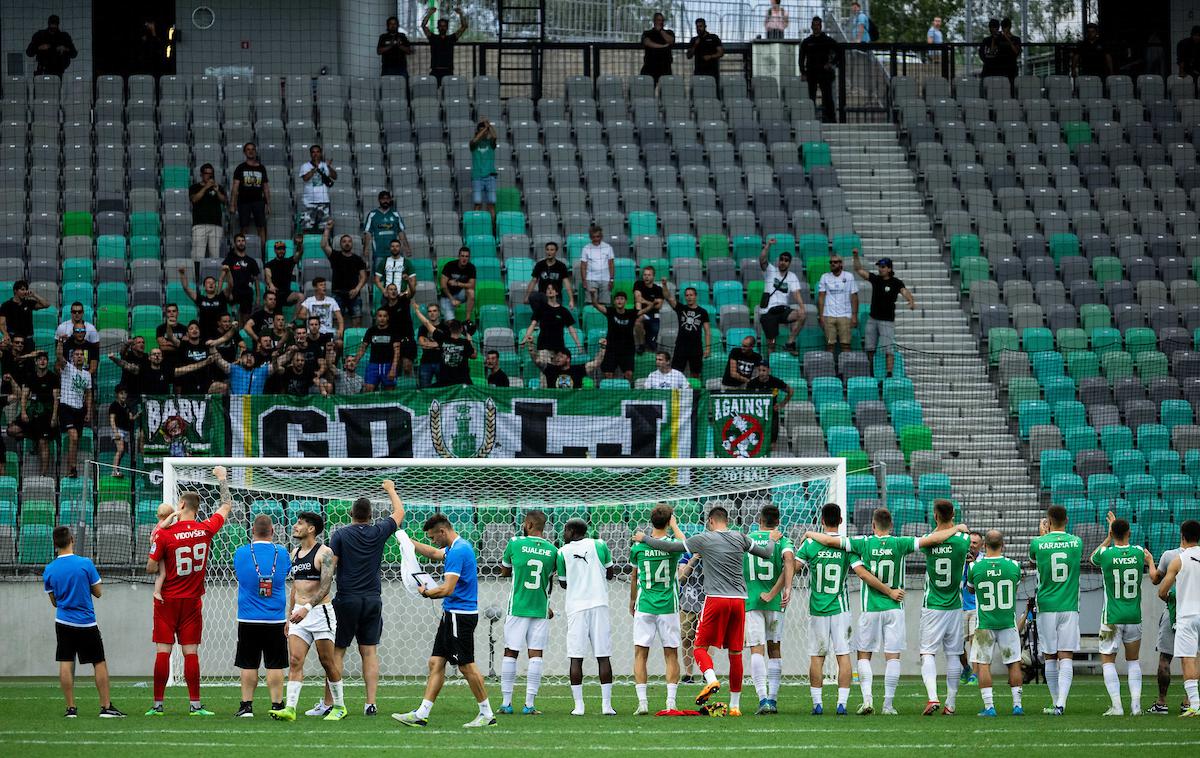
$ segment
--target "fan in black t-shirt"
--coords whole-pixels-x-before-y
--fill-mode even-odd
[[[17,281],[12,285],[13,297],[0,305],[0,338],[19,336],[26,338],[27,345],[32,349],[34,332],[32,312],[49,307],[47,302],[31,290],[26,281]]]
[[[186,268],[181,266],[179,269],[180,281],[187,296],[194,301],[197,307],[197,318],[202,339],[207,340],[217,337],[217,326],[221,315],[228,313],[231,300],[229,296],[228,281],[224,282],[225,288],[221,290],[216,279],[210,276],[204,278],[201,291],[197,292],[191,285],[188,278]]]
[[[722,381],[724,387],[737,389],[746,387],[747,383],[752,380],[756,368],[762,361],[762,356],[754,350],[756,341],[754,336],[746,336],[739,347],[735,348],[730,352]]]
[[[288,305],[299,303],[304,299],[303,294],[294,288],[295,270],[299,262],[301,254],[298,250],[292,256],[288,256],[286,244],[283,240],[277,240],[274,247],[275,256],[264,265],[264,274],[267,291],[278,293],[281,302]]]
[[[605,357],[600,367],[605,378],[614,378],[619,370],[626,381],[632,381],[635,357],[634,327],[638,320],[637,311],[625,307],[628,301],[626,293],[618,292],[613,295],[613,305],[606,306],[598,302],[596,290],[590,290],[592,305],[606,317],[607,325]]]
[[[790,402],[793,396],[793,389],[782,380],[772,375],[768,362],[762,361],[755,367],[752,379],[743,388],[748,391],[759,392],[768,392],[772,395],[773,401],[771,408],[772,420],[772,442],[776,441],[778,435],[780,410]]]
[[[712,336],[710,318],[708,312],[697,304],[697,291],[689,286],[684,292],[684,302],[680,303],[672,293],[665,277],[662,282],[666,302],[675,310],[678,316],[678,334],[676,340],[675,351],[671,361],[672,368],[688,372],[694,377],[701,377],[703,369],[703,362],[711,353]]]
[[[550,284],[545,291],[546,304],[536,310],[523,338],[523,343],[532,343],[534,329],[539,330],[536,346],[538,350],[556,351],[565,348],[564,331],[569,332],[577,349],[581,349],[581,341],[574,327],[575,320],[571,312],[560,304],[558,288]]]
[[[600,349],[596,357],[583,365],[573,364],[571,352],[564,348],[554,352],[547,358],[538,354],[530,344],[529,348],[531,356],[536,364],[541,367],[544,379],[543,387],[549,389],[579,389],[583,387],[583,381],[603,362],[607,340],[602,339],[599,343]]]
[[[450,320],[445,326],[445,330],[439,330],[439,344],[442,355],[442,361],[435,386],[441,387],[473,384],[470,374],[470,359],[475,357],[476,351],[469,334],[465,332],[462,323],[457,320]]]
[[[488,350],[485,356],[484,363],[484,371],[488,385],[498,387],[507,388],[511,386],[509,377],[500,367],[500,359],[499,352],[495,350]]]
[[[553,285],[560,294],[565,292],[568,306],[573,311],[575,310],[574,291],[570,268],[557,258],[559,247],[556,242],[547,242],[545,246],[546,257],[534,264],[531,274],[531,278],[526,289],[525,300],[535,311],[546,303],[546,289]]]

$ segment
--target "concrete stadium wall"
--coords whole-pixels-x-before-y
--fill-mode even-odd
[[[55,676],[53,613],[39,581],[0,581],[0,638],[5,640],[8,654],[0,658],[0,676]],[[114,676],[150,676],[153,659],[150,617],[151,585],[110,580],[96,606],[110,668]],[[384,587],[384,635],[380,645],[385,675],[423,675],[439,612],[439,605],[413,596],[394,583]],[[207,675],[236,674],[232,664],[236,593],[231,586],[211,586],[205,600],[206,643],[201,650],[202,666]],[[617,580],[610,585],[610,603],[614,632],[613,666],[618,675],[632,672],[628,582]],[[1144,669],[1151,678],[1157,664],[1157,623],[1163,607],[1147,579],[1144,588],[1143,613],[1147,621],[1141,657]],[[913,589],[907,599],[908,652],[903,656],[904,674],[919,674],[919,662],[916,650],[919,640],[920,590]],[[548,673],[565,674],[567,662],[564,654],[565,620],[561,616],[553,621],[551,640],[546,656]],[[785,673],[806,674],[808,661],[803,641],[785,636]],[[483,580],[480,587],[481,607],[506,607],[508,580]],[[1096,633],[1103,593],[1087,592],[1082,595],[1083,633]],[[477,659],[486,667],[488,623],[481,617],[476,636]],[[503,622],[495,623],[497,667],[502,646]],[[359,667],[356,653],[348,655],[348,675],[357,675]],[[662,656],[651,654],[651,673],[662,673]],[[1024,600],[1032,586],[1027,581],[1018,596]],[[309,674],[316,674],[315,656],[310,656]],[[797,591],[794,602],[806,602],[805,594]],[[561,598],[554,598],[551,607],[562,608]],[[594,674],[594,663],[588,662],[584,671]],[[218,648],[217,636],[225,638]]]

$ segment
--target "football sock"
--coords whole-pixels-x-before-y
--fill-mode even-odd
[[[993,687],[981,687],[980,690],[983,703],[986,710],[994,707],[993,692]]]
[[[527,674],[526,701],[526,706],[532,708],[539,690],[541,682],[544,663],[544,659],[540,657],[528,659]]]
[[[639,704],[640,705],[646,704],[648,696],[647,691],[648,685],[643,683],[634,684]]]
[[[493,718],[493,713],[489,698],[485,697],[483,700],[478,702],[479,712],[480,715],[486,718]]]
[[[740,691],[736,692],[730,692],[730,699],[729,708],[740,708],[740,698],[741,692]]]
[[[772,700],[776,700],[778,695],[782,674],[782,659],[778,658],[769,658],[767,662],[768,689],[768,693],[767,697]]]
[[[1113,708],[1121,709],[1120,686],[1119,679],[1115,663],[1102,663],[1103,680]]]
[[[579,685],[571,685],[571,690],[574,701],[574,710],[581,712],[584,710],[583,689],[582,683]]]
[[[714,669],[708,668],[703,671],[703,675],[705,679],[706,683],[717,683],[718,681]]]
[[[694,652],[695,663],[698,669],[704,674],[706,681],[711,682],[716,681],[715,672],[710,679],[710,672],[713,672],[713,663],[711,657],[706,650],[697,647]]]
[[[333,702],[333,706],[338,707],[344,707],[343,680],[335,681],[330,681],[328,682]]]
[[[1127,679],[1131,697],[1131,711],[1136,712],[1141,710],[1142,672],[1140,662],[1136,660],[1127,662]]]
[[[897,690],[901,671],[901,663],[899,659],[888,659],[885,668],[885,696],[884,703],[885,707],[891,707]]]
[[[602,705],[604,710],[612,710],[612,695],[613,683],[601,683],[602,697]]]
[[[1057,696],[1055,703],[1057,706],[1065,708],[1066,703],[1072,683],[1073,677],[1073,659],[1063,659],[1059,661],[1058,680],[1059,684]]]
[[[153,696],[155,705],[161,705],[164,699],[166,683],[169,677],[170,667],[170,652],[160,652],[156,655],[153,672]]]
[[[848,700],[851,687],[838,687],[837,703],[841,706],[846,706]]]
[[[505,656],[502,659],[501,681],[502,705],[506,707],[511,706],[512,702],[512,696],[516,677],[517,659]]]
[[[761,700],[768,699],[767,672],[766,662],[764,656],[758,653],[751,653],[750,664],[752,679],[758,699]]]
[[[810,687],[810,695],[814,706],[822,705],[822,687]]]
[[[186,682],[190,700],[193,705],[199,705],[200,701],[200,667],[198,654],[184,654],[184,675]]]
[[[431,701],[423,699],[416,713],[419,718],[426,719],[429,717],[434,703]]]
[[[936,660],[934,656],[923,654],[921,657],[921,674],[927,693],[927,701],[938,701],[937,691]]]
[[[955,708],[957,694],[963,669],[961,662],[956,654],[947,657],[946,673],[947,689],[946,707],[952,710]]]
[[[286,706],[294,708],[298,705],[299,699],[303,684],[303,681],[289,681],[286,684]]]
[[[677,697],[678,683],[667,683],[667,699],[666,703],[668,709],[675,709]]]
[[[730,682],[729,687],[731,693],[741,691],[743,682],[743,662],[741,652],[737,650],[736,654],[729,654],[729,678]]]
[[[1200,680],[1194,679],[1184,681],[1184,688],[1188,698],[1190,706],[1192,709],[1200,708],[1200,692],[1198,692]]]
[[[1011,687],[1014,708],[1015,707],[1022,707],[1022,700],[1023,688],[1020,686]]]
[[[861,694],[864,704],[873,704],[873,673],[870,659],[860,659],[857,664]]]
[[[1044,674],[1049,691],[1050,701],[1052,706],[1057,703],[1058,679],[1058,659],[1054,657],[1047,657],[1044,662]]]

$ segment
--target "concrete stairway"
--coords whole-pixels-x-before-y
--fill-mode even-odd
[[[944,471],[950,475],[956,497],[981,526],[1000,526],[1021,544],[1036,532],[1040,508],[1037,488],[1031,482],[1028,465],[1009,426],[1007,413],[988,374],[988,369],[941,254],[914,175],[893,124],[825,125],[824,134],[858,234],[862,237],[865,261],[873,272],[875,261],[884,256],[894,259],[897,273],[918,301],[915,313],[898,302],[897,339],[907,376],[912,379]]]

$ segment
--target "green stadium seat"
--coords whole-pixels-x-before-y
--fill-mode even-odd
[[[847,400],[853,409],[861,402],[866,401],[878,401],[880,397],[880,382],[872,377],[853,377],[847,380]]]
[[[1170,433],[1166,426],[1159,424],[1142,424],[1137,429],[1136,437],[1137,449],[1147,455],[1153,450],[1168,450],[1170,446]]]
[[[1072,428],[1087,425],[1086,409],[1083,403],[1073,400],[1054,403],[1051,407],[1055,424],[1062,429]]]
[[[756,235],[740,235],[733,238],[733,256],[736,262],[740,263],[742,260],[749,259],[757,260],[759,256],[763,243],[762,238]]]
[[[94,261],[84,258],[70,258],[62,261],[62,281],[65,283],[72,283],[76,282],[87,283],[90,287],[94,278]]]
[[[1159,417],[1164,425],[1170,430],[1176,426],[1193,424],[1193,412],[1191,404],[1185,400],[1175,399],[1170,399],[1161,401]]]
[[[1124,335],[1125,350],[1136,359],[1143,353],[1157,351],[1157,337],[1154,330],[1146,327],[1135,327],[1127,330]]]
[[[841,401],[836,401],[817,406],[819,421],[824,431],[829,432],[835,428],[853,426],[852,411],[848,403]],[[839,450],[831,446],[829,450],[835,453]]]
[[[1106,305],[1098,304],[1085,304],[1080,307],[1079,311],[1080,321],[1082,327],[1086,332],[1098,327],[1110,327],[1112,324],[1112,318],[1110,310]]]
[[[697,241],[692,235],[684,234],[673,234],[667,236],[666,247],[668,258],[672,261],[683,258],[697,258]]]
[[[1068,372],[1072,378],[1077,382],[1082,379],[1100,376],[1100,369],[1099,360],[1095,353],[1088,351],[1074,351],[1067,354]]]
[[[1075,234],[1065,233],[1056,234],[1050,235],[1048,242],[1050,254],[1056,264],[1063,258],[1067,257],[1080,255],[1080,245],[1078,237]]]
[[[1052,351],[1030,354],[1030,361],[1034,375],[1040,383],[1044,384],[1047,378],[1065,376],[1065,362],[1062,354]]]
[[[129,290],[127,284],[116,282],[105,282],[99,284],[96,289],[98,306],[116,306],[127,307],[129,294]]]
[[[889,495],[889,509],[893,514],[894,529],[902,531],[908,524],[916,524],[923,527],[929,525],[926,508],[917,498],[909,496],[899,496],[894,498]]]
[[[1062,126],[1065,142],[1073,153],[1076,151],[1079,145],[1092,143],[1092,134],[1089,123],[1085,121],[1067,121]]]
[[[1016,330],[1010,327],[993,327],[988,330],[987,338],[989,361],[992,366],[998,365],[1001,356],[1006,352],[1014,352],[1020,349]]]
[[[1076,455],[1081,451],[1098,449],[1096,430],[1090,426],[1084,426],[1063,430],[1064,446],[1072,455]]]
[[[486,211],[468,211],[463,214],[463,235],[464,239],[474,236],[481,235],[491,235],[493,232],[493,222],[491,214]]]
[[[810,171],[817,166],[832,166],[830,147],[827,143],[819,142],[812,142],[810,143],[803,143],[801,147],[803,161],[806,171]]]
[[[1079,350],[1089,350],[1088,334],[1081,329],[1075,328],[1062,328],[1055,334],[1057,348],[1060,352],[1067,353]]]
[[[707,234],[701,236],[699,242],[700,255],[701,259],[707,263],[710,260],[717,258],[728,258],[730,255],[730,242],[728,237],[720,234]]]
[[[80,236],[94,237],[93,220],[91,213],[84,211],[68,211],[63,214],[62,221],[62,237]]]
[[[119,329],[124,330],[128,329],[128,310],[126,306],[120,305],[103,305],[98,307],[96,326],[99,329]]]
[[[142,211],[130,214],[130,237],[147,236],[156,236],[160,234],[160,221],[158,213]]]
[[[522,207],[521,195],[520,190],[514,187],[499,187],[497,190],[497,199],[496,208],[497,214],[508,212],[517,212],[521,211]]]
[[[130,239],[130,256],[132,260],[148,259],[152,259],[156,260],[161,259],[161,239],[157,234],[134,237]]]
[[[1124,351],[1115,351],[1101,355],[1101,368],[1104,376],[1112,383],[1120,379],[1133,377],[1133,369],[1134,365],[1132,357]]]
[[[52,531],[54,526],[46,524],[33,524],[20,528],[18,543],[18,561],[23,564],[36,565],[49,563],[53,558]]]
[[[1114,352],[1123,352],[1122,337],[1120,330],[1110,327],[1096,327],[1084,332],[1090,335],[1091,350],[1101,356]]]
[[[843,458],[846,462],[846,468],[848,473],[863,472],[871,472],[871,466],[870,458],[866,452],[861,450],[844,450],[836,454],[836,457]]]
[[[1030,327],[1022,330],[1021,337],[1021,349],[1028,353],[1037,353],[1051,351],[1055,349],[1053,336],[1048,328],[1040,327]]]
[[[830,240],[823,235],[817,234],[804,234],[799,237],[798,242],[800,256],[806,265],[810,261],[821,258],[828,258],[830,251]]]
[[[845,260],[847,268],[855,250],[861,252],[863,247],[861,238],[856,234],[841,234],[834,235],[831,241],[833,254],[842,256]]]
[[[161,172],[162,183],[163,189],[187,189],[190,185],[191,179],[189,167],[185,165],[164,165]]]
[[[1093,259],[1092,264],[1092,269],[1093,279],[1102,286],[1108,282],[1121,281],[1124,277],[1123,267],[1119,258],[1108,256],[1101,256]]]
[[[628,214],[629,234],[630,238],[641,236],[652,236],[658,234],[658,222],[657,215],[649,211],[635,211]]]
[[[910,425],[903,427],[900,431],[900,448],[906,462],[910,464],[912,452],[920,450],[932,450],[932,431],[925,425]]]
[[[1169,360],[1165,354],[1156,350],[1150,350],[1141,353],[1134,357],[1134,361],[1138,376],[1143,383],[1148,383],[1153,379],[1169,377]]]
[[[788,353],[780,351],[770,355],[770,362],[772,374],[788,384],[794,391],[794,400],[798,401],[808,398],[808,387],[802,376],[801,364],[797,357]]]
[[[1052,502],[1061,504],[1069,498],[1084,498],[1085,490],[1083,481],[1077,474],[1071,473],[1055,475],[1051,481],[1051,498]]]
[[[1073,472],[1074,462],[1074,457],[1069,451],[1058,449],[1060,450],[1043,450],[1040,455],[1040,486],[1043,491],[1048,491],[1055,476],[1062,474],[1068,474]]]
[[[986,258],[975,256],[971,257],[965,257],[960,261],[961,281],[961,293],[969,293],[971,285],[974,281],[987,281],[991,279],[990,267]]]
[[[512,211],[497,212],[496,217],[496,236],[500,238],[510,235],[522,235],[526,234],[526,215],[518,210]]]
[[[1042,400],[1028,400],[1021,402],[1018,414],[1020,435],[1022,440],[1028,440],[1032,426],[1051,424],[1051,412],[1049,404]]]
[[[980,240],[977,234],[961,234],[951,237],[951,254],[953,271],[960,271],[962,259],[970,257],[982,257]]]

